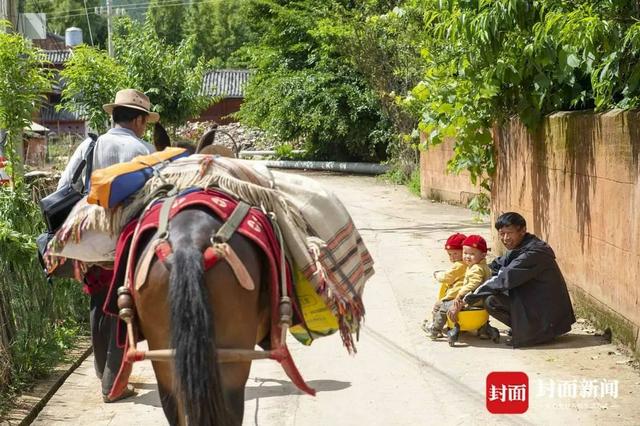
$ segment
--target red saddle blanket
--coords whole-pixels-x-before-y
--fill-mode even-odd
[[[271,312],[276,313],[271,316],[270,346],[278,355],[274,359],[278,360],[293,383],[302,391],[314,395],[315,391],[306,384],[300,375],[286,346],[286,342],[281,341],[281,329],[277,313],[280,300],[280,287],[279,283],[281,259],[280,245],[269,220],[260,209],[252,208],[239,226],[237,232],[253,241],[264,253],[269,265],[269,273],[267,279],[270,295]],[[157,203],[142,216],[128,224],[120,235],[116,249],[114,275],[104,307],[105,313],[117,316],[117,289],[124,281],[130,252],[140,253],[139,243],[155,232],[158,226],[161,203]],[[225,222],[239,202],[222,191],[212,189],[202,190],[186,190],[174,202],[169,215],[170,219],[182,210],[195,207],[208,209]],[[132,361],[127,360],[125,355],[115,384],[110,393],[111,397],[118,396],[127,385],[132,366]],[[292,301],[294,314],[294,323],[302,318],[296,300],[290,267],[285,261],[288,291]],[[126,326],[121,320],[118,332],[118,344],[127,352]],[[136,256],[132,256],[129,271],[129,283],[134,282]],[[134,232],[140,221],[138,236],[133,242]]]

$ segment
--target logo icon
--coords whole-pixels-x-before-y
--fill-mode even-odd
[[[529,400],[529,379],[525,372],[491,372],[486,379],[486,407],[489,412],[495,414],[520,414],[524,413],[528,410]]]

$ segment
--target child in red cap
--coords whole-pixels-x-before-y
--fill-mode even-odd
[[[451,296],[453,304],[449,308],[448,315],[455,324],[454,328],[448,331],[448,341],[452,347],[458,339],[460,327],[457,321],[457,314],[465,305],[462,299],[465,295],[472,292],[489,278],[491,277],[492,273],[486,262],[487,248],[487,244],[484,238],[478,235],[469,235],[463,242],[463,260],[467,267],[463,281],[459,287],[451,289],[444,297]],[[446,322],[446,315],[444,319]]]
[[[457,233],[450,236],[445,243],[445,248],[450,260],[453,264],[451,268],[445,272],[438,273],[434,274],[437,280],[448,289],[458,287],[462,284],[467,267],[462,260],[463,252],[463,242],[466,238],[465,234]],[[431,326],[427,325],[428,319],[423,320],[422,328],[433,340],[442,336],[442,330],[444,323],[437,322],[437,314],[443,307],[443,303],[447,300],[445,295],[444,299],[439,299],[434,305],[431,316],[432,322]],[[450,306],[449,302],[444,310],[445,315]]]

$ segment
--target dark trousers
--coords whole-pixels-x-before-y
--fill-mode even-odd
[[[119,370],[123,356],[123,349],[118,347],[116,342],[117,326],[117,318],[104,313],[102,308],[107,294],[107,288],[104,288],[91,295],[90,304],[90,318],[91,334],[94,356],[94,364],[96,375],[102,380],[102,391],[103,395],[107,395],[111,389]]]
[[[431,329],[436,332],[441,332],[444,327],[447,323],[447,314],[448,310],[452,307],[454,300],[448,300],[446,301],[439,301],[435,304],[432,312],[433,318]]]
[[[511,327],[511,304],[509,296],[502,294],[496,294],[488,296],[484,300],[484,304],[485,308],[491,316],[508,326]]]

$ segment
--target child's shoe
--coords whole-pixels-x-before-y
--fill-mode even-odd
[[[451,347],[455,346],[455,344],[458,340],[459,336],[460,328],[458,324],[454,324],[456,325],[447,333],[448,341],[448,342]]]

